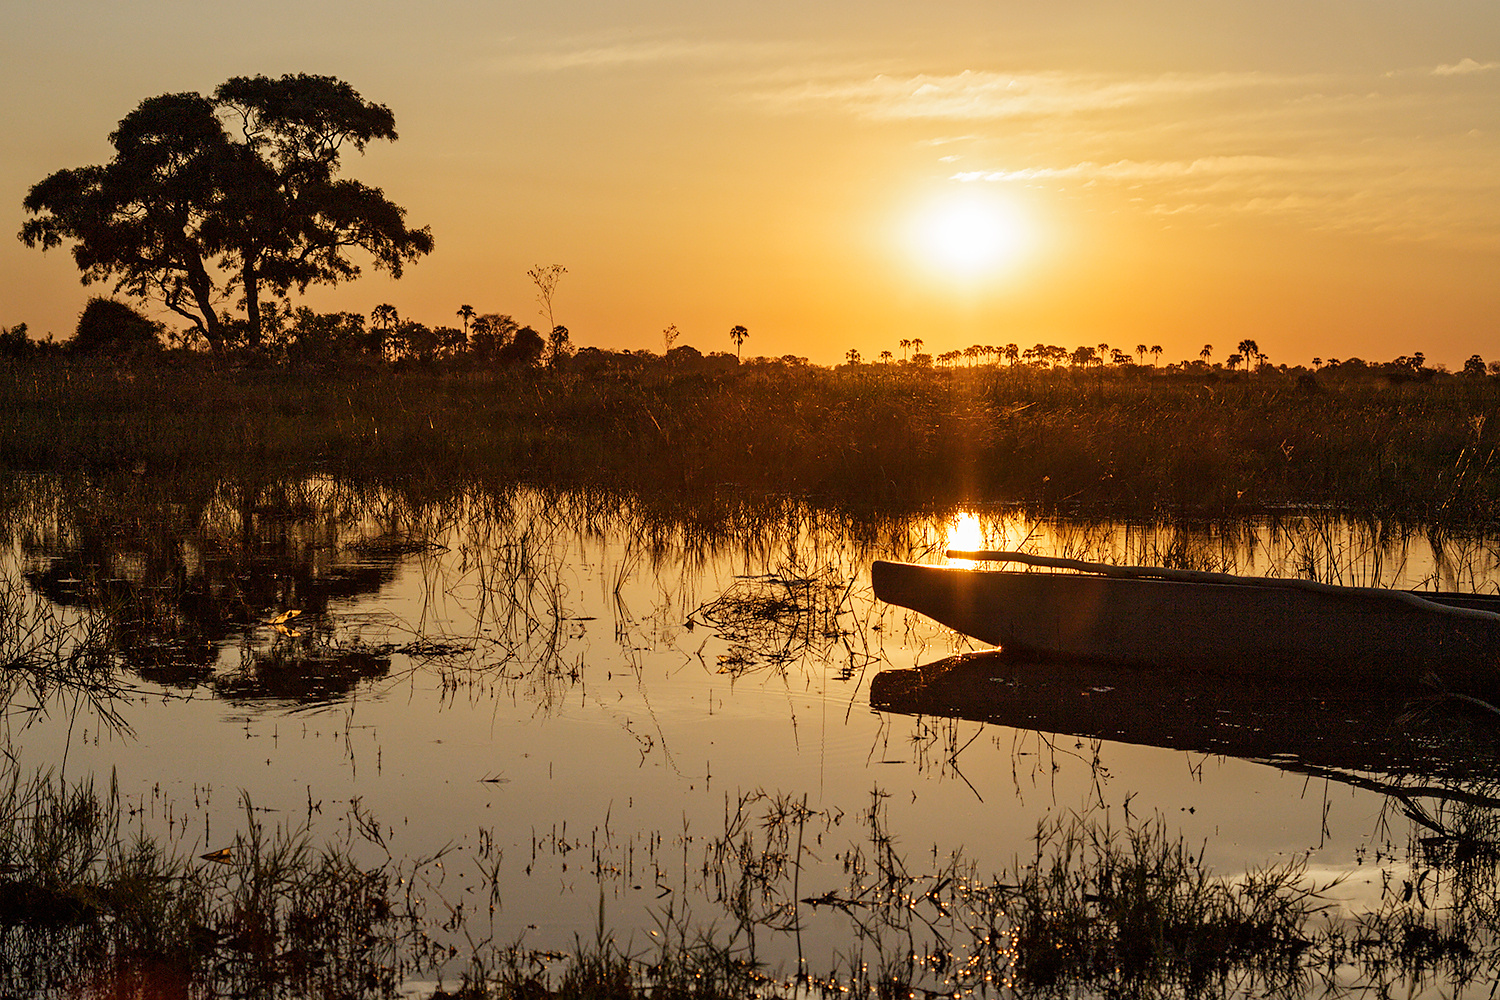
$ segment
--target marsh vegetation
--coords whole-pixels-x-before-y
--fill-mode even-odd
[[[314,470],[412,488],[457,477],[563,488],[605,488],[699,503],[717,494],[791,494],[829,503],[906,510],[978,503],[1021,502],[1057,510],[1125,514],[1248,515],[1308,505],[1427,523],[1477,523],[1497,517],[1500,489],[1495,462],[1500,379],[1482,374],[1413,376],[1407,366],[1304,372],[1004,367],[945,369],[880,364],[829,370],[789,361],[724,365],[595,351],[545,369],[450,363],[235,364],[185,352],[125,367],[108,360],[37,359],[0,368],[0,464],[15,470],[87,469],[96,474],[138,471],[214,479],[253,470]]]
[[[1490,377],[1300,379],[1279,371],[1174,373],[681,363],[585,355],[544,369],[455,364],[283,366],[167,354],[127,365],[56,356],[5,366],[0,438],[7,761],[0,814],[0,935],[11,994],[365,996],[461,991],[473,996],[1022,995],[1195,996],[1488,989],[1497,951],[1492,727],[1414,702],[1416,743],[1335,766],[1298,747],[1238,757],[1222,743],[1168,743],[1106,730],[871,703],[874,677],[968,650],[963,640],[873,601],[867,571],[872,557],[937,558],[962,522],[980,545],[1073,557],[1385,586],[1493,589],[1500,577]],[[1424,757],[1423,727],[1437,726],[1460,748]],[[1068,697],[1100,705],[1113,681],[1094,678]]]

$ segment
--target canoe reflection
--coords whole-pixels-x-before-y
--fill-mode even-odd
[[[1175,674],[1073,661],[1046,661],[991,651],[961,655],[908,670],[883,671],[871,681],[871,706],[882,711],[973,720],[1017,728],[1246,758],[1294,770],[1321,770],[1448,779],[1458,782],[1495,775],[1500,718],[1472,701],[1436,692],[1416,697],[1354,686],[1313,685],[1302,682],[1271,684],[1221,676]]]

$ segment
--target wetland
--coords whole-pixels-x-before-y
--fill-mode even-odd
[[[116,369],[8,367],[0,434],[5,758],[0,816],[0,992],[18,996],[869,995],[1102,996],[1488,994],[1494,986],[1499,861],[1493,713],[1425,689],[1375,706],[1347,691],[1251,691],[1007,662],[869,592],[873,558],[938,561],[953,543],[1072,558],[1389,587],[1493,592],[1500,583],[1500,535],[1492,526],[1490,381],[1308,388],[1276,377],[1137,386],[1058,373],[902,373],[901,380],[768,365],[731,375],[359,371],[295,378],[275,370]],[[968,709],[912,697],[914,675],[997,694]],[[1159,432],[1191,416],[1181,441]]]

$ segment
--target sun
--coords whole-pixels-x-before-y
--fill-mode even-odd
[[[1032,242],[1030,224],[1014,203],[993,193],[965,190],[945,194],[918,207],[913,214],[909,229],[909,245],[918,262],[925,268],[939,275],[960,279],[986,278],[1006,273],[1022,258]]]

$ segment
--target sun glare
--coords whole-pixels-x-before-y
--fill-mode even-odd
[[[1003,272],[1017,261],[1030,244],[1030,233],[1027,221],[1013,203],[985,192],[965,191],[951,194],[922,206],[912,220],[910,240],[914,253],[925,267],[942,275],[964,279],[992,276]]]
[[[963,513],[956,516],[948,525],[946,529],[945,548],[964,551],[974,551],[984,548],[984,533],[978,516],[973,513]]]

